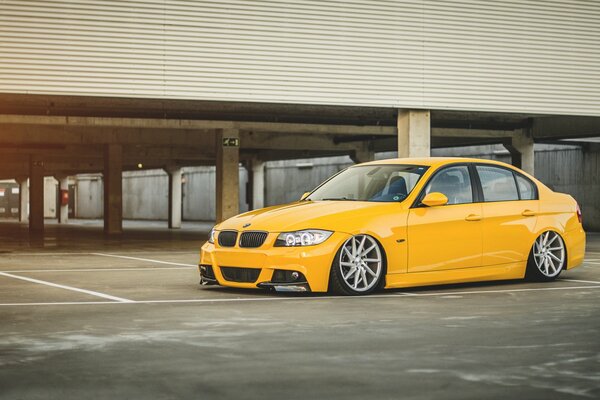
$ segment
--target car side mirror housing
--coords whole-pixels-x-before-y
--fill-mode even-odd
[[[301,196],[300,201],[301,201],[305,199],[309,196],[311,192],[306,192]]]
[[[426,195],[421,202],[423,204],[429,207],[439,206],[446,205],[448,202],[448,198],[443,193],[437,192],[431,192]]]

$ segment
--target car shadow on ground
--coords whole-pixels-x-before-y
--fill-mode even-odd
[[[514,289],[532,288],[530,286],[541,287],[548,285],[548,282],[537,282],[520,279],[515,280],[506,280],[494,281],[474,282],[454,284],[436,285],[413,287],[381,290],[373,293],[377,295],[386,294],[413,293],[417,294],[422,293],[428,293],[442,291],[467,290],[480,290],[482,291],[494,289],[506,290],[508,286],[518,285]],[[296,298],[319,297],[348,297],[341,295],[337,295],[330,292],[324,293],[315,293],[309,292],[305,293],[289,292],[277,292],[273,290],[255,289],[242,289],[219,286],[200,286],[200,290],[209,290],[224,294],[255,297],[283,297]]]

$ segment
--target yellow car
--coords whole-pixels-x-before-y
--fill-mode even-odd
[[[584,256],[585,238],[579,206],[571,196],[554,192],[533,177],[510,165],[495,161],[461,158],[409,158],[376,161],[352,166],[338,173],[296,202],[243,213],[216,225],[201,250],[200,265],[201,283],[240,288],[267,288],[283,291],[333,292],[346,295],[369,294],[379,289],[478,281],[528,278],[543,281],[553,280],[564,270],[581,265]]]

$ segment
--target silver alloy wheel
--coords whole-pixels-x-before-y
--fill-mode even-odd
[[[356,292],[363,292],[367,291],[377,284],[383,269],[383,265],[382,254],[378,244],[373,238],[367,235],[356,235],[347,240],[344,244],[340,253],[339,260],[340,270],[342,278],[347,285]]]
[[[534,260],[537,268],[545,277],[552,278],[558,275],[563,268],[565,261],[565,249],[563,240],[558,233],[552,231],[548,231],[541,234],[535,241],[533,250]]]

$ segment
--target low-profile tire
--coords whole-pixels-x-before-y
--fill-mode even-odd
[[[554,231],[545,231],[537,238],[532,247],[528,259],[526,273],[526,279],[532,281],[545,282],[555,280],[565,268],[567,259],[567,253],[564,241],[560,235]]]
[[[372,236],[360,234],[349,238],[340,248],[336,254],[331,268],[330,277],[330,290],[336,294],[345,295],[367,295],[383,288],[385,281],[384,279],[386,270],[385,259],[385,255],[381,246]]]

